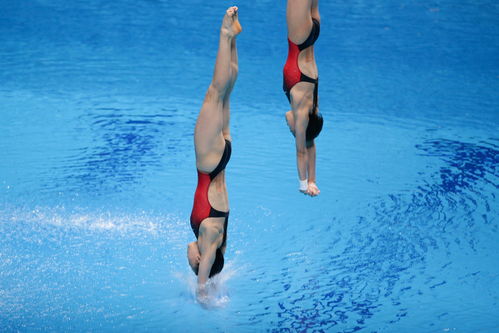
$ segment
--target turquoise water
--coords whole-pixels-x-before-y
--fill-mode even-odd
[[[491,1],[382,1],[375,4],[320,2],[322,24],[316,52],[321,79],[320,92],[321,110],[327,123],[317,142],[319,198],[306,198],[298,193],[293,142],[283,118],[289,106],[282,90],[282,70],[287,50],[284,2],[258,1],[238,3],[244,31],[239,38],[240,74],[232,99],[233,156],[227,170],[231,213],[226,264],[209,310],[199,306],[194,297],[195,278],[186,264],[186,244],[195,239],[188,223],[196,181],[192,134],[197,115],[212,73],[221,14],[228,4],[221,1],[71,1],[2,1],[0,15],[0,323],[1,331],[211,331],[242,332],[267,331],[386,332],[493,332],[499,330],[497,311],[499,299],[498,221],[499,83],[499,6]]]

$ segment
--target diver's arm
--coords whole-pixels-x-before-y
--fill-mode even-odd
[[[198,285],[204,285],[207,281],[208,280],[210,271],[215,260],[217,247],[214,243],[207,247],[201,256],[201,258],[198,271]]]
[[[204,227],[198,239],[198,244],[199,250],[201,254],[201,258],[199,263],[198,274],[198,286],[204,285],[208,280],[211,269],[216,257],[216,252],[218,245],[218,238],[220,237],[220,233],[216,229],[212,227],[208,227],[205,221],[203,228]]]
[[[320,192],[316,184],[316,146],[313,140],[311,142],[307,143],[307,149],[308,167],[307,171],[308,173],[308,188],[307,193],[312,196],[317,196]]]
[[[313,140],[309,142],[307,142],[307,158],[308,166],[307,164],[308,181],[309,183],[313,182],[314,184],[316,181],[316,149],[314,141]]]
[[[308,113],[306,109],[301,109],[303,110],[298,110],[294,116],[295,122],[295,137],[297,158],[297,162],[298,176],[300,181],[306,180],[308,175],[307,174],[308,158],[307,154],[306,141],[306,130],[308,123]]]

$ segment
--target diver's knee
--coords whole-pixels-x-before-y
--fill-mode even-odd
[[[206,94],[206,99],[210,101],[222,100],[223,96],[224,87],[221,87],[220,84],[218,84],[214,82],[212,82],[209,87]]]
[[[234,62],[232,62],[231,65],[231,73],[233,77],[236,77],[238,74],[238,64]]]

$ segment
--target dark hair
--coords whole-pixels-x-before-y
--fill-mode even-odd
[[[209,276],[209,278],[221,272],[224,266],[224,256],[221,251],[219,247],[216,251],[216,257],[211,269]]]
[[[317,137],[321,131],[323,126],[323,119],[322,115],[318,112],[315,112],[309,115],[309,122],[306,131],[306,141],[310,141]]]

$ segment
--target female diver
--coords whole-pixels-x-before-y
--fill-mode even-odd
[[[299,189],[302,193],[312,196],[317,196],[320,192],[316,182],[316,148],[314,140],[322,130],[323,120],[318,108],[318,72],[314,56],[314,44],[320,33],[320,17],[318,7],[318,0],[288,0],[286,13],[288,32],[288,57],[283,71],[284,77],[283,87],[292,109],[286,113],[286,121],[295,139],[297,158],[297,165],[299,180]]]
[[[191,226],[197,240],[188,244],[187,255],[189,264],[198,278],[197,296],[201,297],[207,294],[205,288],[208,279],[221,271],[224,265],[224,255],[226,247],[229,206],[224,170],[230,158],[231,152],[231,140],[229,128],[230,109],[229,104],[230,95],[238,74],[238,61],[236,45],[236,36],[243,30],[238,20],[238,8],[234,6],[227,9],[222,22],[220,33],[218,53],[216,58],[214,74],[198,116],[195,128],[194,138],[198,183],[194,198],[194,202],[190,220]]]

